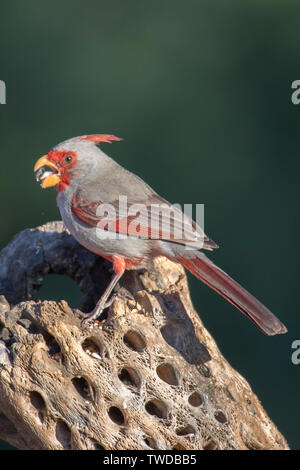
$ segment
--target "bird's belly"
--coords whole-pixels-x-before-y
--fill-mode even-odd
[[[113,232],[108,231],[97,227],[91,226],[83,222],[74,215],[68,203],[59,194],[57,200],[62,219],[72,235],[78,242],[89,250],[99,255],[109,259],[114,255],[119,255],[133,261],[133,266],[137,264],[133,260],[143,260],[148,258],[149,252],[149,240],[145,240],[131,237]]]

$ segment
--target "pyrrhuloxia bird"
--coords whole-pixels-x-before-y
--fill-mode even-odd
[[[97,317],[109,304],[108,300],[112,291],[125,270],[146,267],[150,259],[159,255],[163,255],[172,260],[180,263],[202,281],[229,301],[248,317],[266,334],[271,335],[287,332],[285,326],[262,304],[209,259],[200,249],[212,250],[218,247],[212,240],[208,238],[197,224],[184,216],[179,209],[175,209],[150,188],[144,181],[119,165],[96,146],[100,143],[123,140],[111,135],[101,135],[81,136],[67,140],[54,147],[49,153],[38,160],[34,169],[37,181],[41,183],[42,188],[57,186],[58,192],[57,201],[63,221],[77,241],[91,251],[113,262],[115,274],[108,287],[98,302],[95,309],[85,318],[89,321]],[[152,216],[151,208],[159,204],[173,210],[171,218],[171,232],[162,228],[160,216],[156,213]],[[120,208],[120,196],[127,201],[127,208],[137,204],[140,211],[133,214]],[[183,223],[190,222],[182,235],[175,237],[175,232],[182,233]]]

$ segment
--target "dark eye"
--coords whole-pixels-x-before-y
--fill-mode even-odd
[[[73,161],[73,157],[71,155],[67,155],[64,159],[64,163],[67,163],[68,164],[72,162]]]

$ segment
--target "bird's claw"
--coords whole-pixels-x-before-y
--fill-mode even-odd
[[[88,313],[84,313],[77,310],[75,312],[80,314],[81,318],[82,316],[81,322],[81,326],[85,326],[92,323],[95,320],[100,316],[105,309],[110,307],[115,300],[118,300],[122,298],[116,292],[111,298],[111,299],[103,303],[100,299],[100,301],[92,311]]]

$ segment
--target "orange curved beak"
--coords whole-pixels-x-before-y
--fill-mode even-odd
[[[43,189],[55,186],[60,183],[61,179],[60,171],[56,165],[47,158],[47,156],[42,156],[36,163],[34,167],[34,171],[37,181],[40,182]]]

